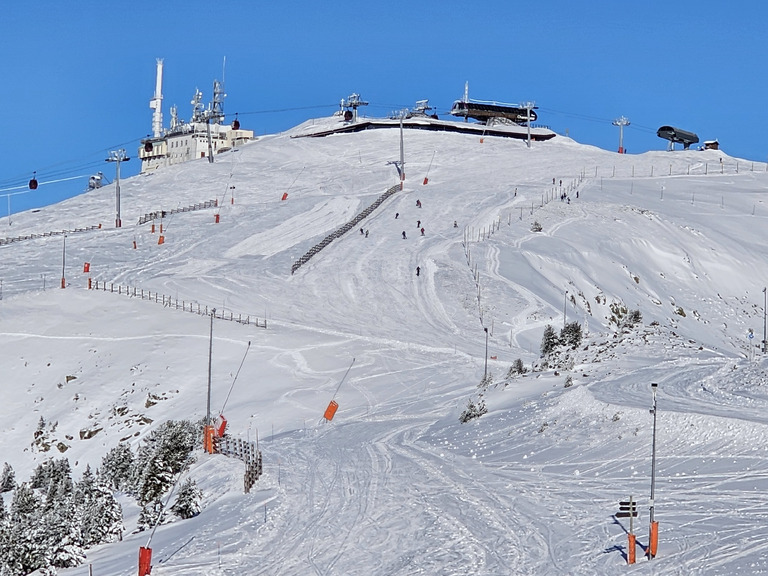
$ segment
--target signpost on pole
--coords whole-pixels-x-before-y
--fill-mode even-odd
[[[619,512],[615,514],[615,518],[623,518],[628,517],[630,520],[630,526],[628,536],[628,543],[627,564],[634,564],[636,561],[636,539],[633,527],[633,519],[638,516],[637,504],[634,499],[631,495],[629,501],[619,501]]]

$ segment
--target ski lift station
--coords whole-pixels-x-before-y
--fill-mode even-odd
[[[663,139],[669,140],[669,150],[673,150],[675,143],[682,143],[685,150],[688,150],[691,144],[699,143],[699,137],[694,133],[670,126],[662,126],[657,131],[657,136]]]

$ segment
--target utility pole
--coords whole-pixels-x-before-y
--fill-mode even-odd
[[[653,407],[651,411],[653,415],[652,457],[651,483],[650,500],[650,531],[648,553],[649,559],[653,559],[656,555],[658,543],[658,522],[655,521],[655,488],[656,466],[656,448],[657,398],[656,394],[658,385],[657,383],[651,383],[653,398]]]
[[[485,339],[485,360],[484,379],[483,377],[484,382],[486,381],[487,377],[487,373],[488,351],[488,329],[486,326],[484,329],[486,338]]]
[[[567,316],[567,298],[568,290],[565,290],[564,297],[563,318],[563,328],[564,330],[566,326]]]
[[[124,161],[128,161],[131,159],[125,155],[127,154],[123,148],[116,151],[110,151],[110,157],[105,160],[108,162],[116,162],[115,194],[116,196],[116,228],[121,228],[120,193],[120,163]]]
[[[624,154],[625,152],[623,145],[623,131],[624,127],[630,125],[629,119],[624,116],[621,117],[613,121],[612,124],[619,127],[620,131],[620,136],[618,154]]]

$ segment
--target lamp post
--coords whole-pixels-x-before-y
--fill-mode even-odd
[[[487,377],[487,373],[488,351],[488,328],[486,327],[484,328],[485,334],[485,363],[484,376],[483,380],[485,381]]]
[[[657,383],[651,383],[653,398],[653,407],[651,411],[653,415],[652,457],[651,483],[650,498],[650,508],[649,512],[650,522],[650,532],[648,553],[649,559],[653,559],[656,555],[658,543],[658,522],[655,521],[655,488],[656,466],[656,440],[657,406],[657,398],[656,394],[658,385]]]

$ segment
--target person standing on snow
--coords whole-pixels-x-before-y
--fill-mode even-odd
[[[403,239],[407,239],[406,234],[406,233],[404,230],[402,233],[402,237]]]
[[[420,268],[418,265],[416,268],[416,275],[419,276],[420,276]]]

